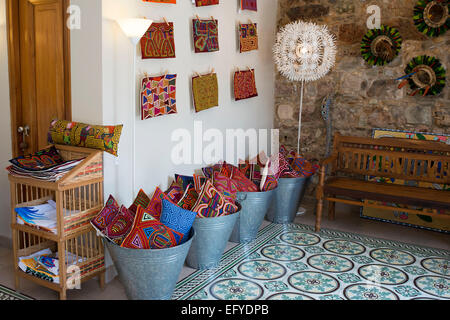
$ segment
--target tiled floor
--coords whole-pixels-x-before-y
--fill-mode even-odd
[[[341,231],[350,232],[373,237],[397,241],[440,249],[450,250],[450,235],[446,234],[407,227],[359,218],[359,208],[337,205],[336,221],[329,221],[324,217],[321,227]],[[67,297],[71,300],[85,299],[88,300],[119,300],[126,299],[124,289],[117,277],[107,284],[104,290],[99,289],[98,281],[93,279],[83,283],[81,290],[76,290],[68,291]],[[0,283],[13,289],[14,283],[12,260],[12,249],[0,247]],[[38,299],[44,299],[49,300],[58,299],[58,294],[51,290],[36,285],[29,281],[21,280],[21,291],[26,294]],[[306,214],[297,218],[294,222],[302,224],[313,226],[315,217],[313,211],[314,203],[307,202],[303,204],[307,209]],[[197,270],[185,267],[180,276],[180,280],[185,278]],[[229,242],[227,250],[237,245]],[[269,222],[265,221],[261,227],[265,227]]]

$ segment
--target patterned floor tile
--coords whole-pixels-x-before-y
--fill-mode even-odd
[[[176,300],[343,300],[420,300],[450,299],[450,251],[429,248],[331,230],[323,230],[319,233],[315,233],[312,227],[294,224],[271,224],[259,231],[258,238],[250,243],[237,245],[225,252],[218,267],[210,270],[198,270],[178,283],[172,298]]]

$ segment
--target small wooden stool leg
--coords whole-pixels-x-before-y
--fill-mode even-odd
[[[328,201],[328,219],[332,221],[335,220],[335,202],[333,201]],[[333,195],[332,197],[334,197]]]
[[[105,272],[102,272],[99,276],[99,285],[102,290],[105,288]]]

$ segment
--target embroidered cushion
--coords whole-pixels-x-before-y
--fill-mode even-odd
[[[104,235],[109,239],[114,242],[118,245],[120,245],[131,230],[132,226],[133,226],[135,213],[134,213],[129,210],[124,206],[121,207],[118,213],[112,221],[106,228],[104,231]]]
[[[196,213],[188,210],[183,209],[167,200],[163,199],[162,202],[162,210],[161,217],[160,221],[166,226],[184,235],[183,236],[182,244],[188,239],[190,231],[196,217]]]
[[[187,210],[191,210],[193,208],[197,201],[199,195],[198,193],[193,186],[189,185],[187,190],[185,192],[182,199],[179,201],[177,205],[182,208]]]
[[[268,191],[273,190],[278,187],[278,179],[272,176],[266,176],[266,178],[265,180],[261,180],[259,186],[260,184],[260,191],[264,192]],[[263,182],[262,184],[261,186],[261,182]]]
[[[168,201],[171,201],[169,197],[164,193],[162,191],[159,187],[156,187],[156,189],[151,200],[149,204],[146,208],[146,211],[152,215],[155,218],[159,220],[161,215],[162,209],[162,199],[164,199]]]
[[[77,146],[102,150],[117,156],[118,152],[118,146],[123,126],[123,125],[110,126],[92,125],[82,123],[66,121],[67,120],[55,120],[51,122],[48,134],[48,142],[52,144],[57,144]]]
[[[236,167],[232,166],[228,164],[227,166],[222,169],[221,173],[222,173],[231,178],[237,186],[238,190],[238,192],[256,192],[258,191],[258,187],[248,178]]]
[[[175,180],[168,189],[168,190],[165,191],[165,194],[174,202],[172,203],[177,203],[180,201],[184,194],[182,186],[183,185],[177,182]]]
[[[136,198],[133,203],[128,209],[133,215],[134,216],[137,210],[137,206],[140,205],[145,208],[147,207],[150,202],[150,199],[146,193],[141,189],[140,190]]]
[[[203,174],[208,178],[212,178],[213,176],[214,171],[216,171],[220,172],[223,166],[226,165],[226,162],[220,162],[212,166],[202,168]]]
[[[307,160],[301,157],[297,157],[299,158],[293,158],[291,164],[292,169],[297,172],[299,176],[304,177],[309,177],[315,174],[319,168],[319,166],[314,164]]]
[[[177,245],[181,242],[183,235],[176,231],[169,228],[156,219],[149,210],[138,206],[134,223],[131,230],[122,243],[121,247],[136,249],[162,249],[172,247]]]
[[[91,220],[91,223],[98,231],[103,233],[103,232],[106,228],[113,220],[118,213],[120,209],[120,208],[117,202],[112,195],[110,195],[105,205],[96,217]]]
[[[189,184],[190,185],[194,185],[194,178],[191,176],[187,176],[183,175],[175,174],[175,181],[176,179],[177,183],[181,183],[182,185],[183,190],[186,190]]]
[[[9,160],[13,165],[28,171],[33,171],[48,170],[65,162],[55,147],[54,145],[49,148],[47,148],[26,156],[22,156]]]
[[[195,173],[193,177],[194,179],[194,187],[197,192],[200,192],[203,186],[207,179],[205,176],[201,176],[196,174]]]
[[[232,203],[226,201],[225,197],[216,189],[209,179],[204,185],[197,201],[192,211],[196,212],[198,217],[202,218],[217,217],[237,212],[238,207]]]
[[[224,175],[219,172],[214,172],[214,176],[213,183],[214,187],[221,193],[222,193],[225,198],[227,202],[235,203],[236,197],[236,195],[238,191],[238,187],[235,182],[231,179]]]

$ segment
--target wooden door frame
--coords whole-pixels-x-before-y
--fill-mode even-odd
[[[5,0],[6,2],[7,30],[9,79],[11,132],[12,152],[13,157],[18,157],[21,153],[19,147],[21,138],[17,131],[17,124],[21,124],[22,118],[21,79],[20,48],[20,32],[19,9],[19,0]],[[65,114],[65,120],[71,120],[72,116],[71,103],[71,69],[70,46],[70,30],[67,26],[66,21],[68,21],[69,15],[66,8],[70,5],[70,0],[63,0],[64,28],[63,36],[64,56],[64,74]]]

